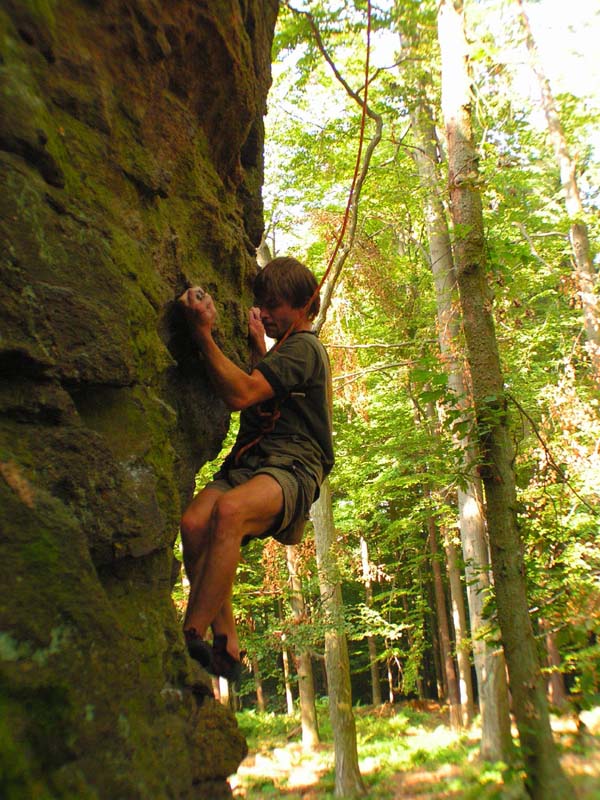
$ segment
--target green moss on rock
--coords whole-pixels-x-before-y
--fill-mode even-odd
[[[230,712],[213,699],[209,679],[188,657],[171,597],[174,541],[182,504],[189,501],[198,467],[217,452],[228,427],[228,412],[215,395],[174,301],[188,285],[198,283],[210,290],[221,312],[218,335],[226,353],[243,366],[247,356],[245,312],[256,267],[253,253],[261,234],[262,117],[269,80],[269,53],[277,5],[275,0],[208,4],[179,0],[175,4],[7,0],[0,12],[0,228],[3,244],[0,253],[0,528],[0,796],[12,800],[217,798],[231,796],[226,779],[245,755],[245,743]]]

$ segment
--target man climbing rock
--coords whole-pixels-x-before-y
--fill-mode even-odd
[[[257,364],[249,375],[229,360],[215,343],[212,333],[217,314],[212,298],[196,287],[187,290],[180,298],[193,338],[201,350],[214,387],[231,410],[241,410],[239,433],[235,445],[211,483],[196,495],[183,515],[181,523],[184,563],[191,587],[184,624],[184,632],[189,653],[212,673],[236,681],[241,673],[240,652],[232,605],[232,589],[242,546],[254,538],[273,537],[286,545],[299,542],[312,503],[317,498],[320,484],[334,464],[331,430],[331,378],[327,353],[310,327],[321,306],[316,279],[309,269],[293,258],[276,258],[257,275],[254,289],[255,305],[249,316],[249,336]],[[265,334],[277,343],[266,353]],[[213,634],[212,646],[205,640],[210,627]]]

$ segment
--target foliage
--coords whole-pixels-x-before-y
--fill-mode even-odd
[[[441,175],[445,173],[445,143],[439,124],[439,64],[434,3],[404,1],[375,8],[374,46],[393,35],[395,43],[384,63],[373,67],[368,101],[384,119],[384,138],[375,152],[361,196],[355,244],[338,284],[322,335],[331,355],[334,374],[336,467],[331,479],[355,697],[369,698],[367,637],[375,637],[380,667],[389,668],[394,696],[435,695],[431,568],[426,542],[428,520],[451,529],[456,525],[456,491],[464,482],[464,468],[456,439],[471,423],[454,409],[444,361],[440,356],[424,199],[413,157],[417,146],[408,118],[422,92],[437,116]],[[523,537],[533,612],[543,648],[543,625],[555,631],[569,688],[579,704],[590,704],[598,692],[599,574],[600,409],[582,339],[580,304],[573,281],[568,230],[557,167],[531,93],[524,94],[517,73],[517,37],[509,8],[485,2],[467,4],[474,82],[473,93],[483,195],[490,285],[510,408]],[[360,111],[319,54],[306,16],[283,4],[274,47],[274,79],[267,120],[265,212],[272,253],[292,252],[321,274],[339,228],[357,148]],[[306,611],[303,621],[292,620],[283,550],[275,545],[251,545],[244,552],[234,599],[243,642],[265,681],[273,709],[283,704],[282,648],[308,649],[319,663],[324,635],[310,532],[302,547],[300,569]],[[354,91],[362,91],[365,9],[363,2],[310,2],[309,7],[331,58]],[[599,118],[597,101],[564,92],[559,95],[561,119],[576,153],[591,239],[597,241],[599,160],[590,135]],[[253,680],[242,685],[242,702],[252,702]],[[361,539],[367,542],[369,565],[362,562]]]
[[[460,735],[453,733],[434,705],[419,707],[408,703],[393,709],[385,707],[376,712],[371,708],[356,707],[355,712],[360,762],[369,797],[384,800],[406,796],[425,796],[432,799],[452,796],[473,800],[521,797],[519,775],[500,763],[481,762],[476,759],[477,731]],[[238,722],[249,743],[250,757],[232,780],[234,794],[243,793],[252,798],[287,797],[291,800],[308,796],[325,800],[333,797],[331,732],[327,728],[327,704],[319,704],[319,725],[323,733],[323,744],[313,753],[302,752],[298,740],[300,728],[298,715],[292,717],[246,711],[238,714]],[[581,767],[586,763],[591,776],[600,759],[600,742],[597,735],[582,743],[566,731],[559,735],[566,755],[565,762],[577,785],[577,795],[584,800],[593,800],[600,790],[597,776],[585,778]]]

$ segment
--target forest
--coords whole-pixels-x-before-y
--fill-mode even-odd
[[[301,740],[304,752],[317,751],[326,727],[335,755],[328,778],[297,794],[283,782],[236,791],[241,796],[505,797],[529,796],[538,800],[600,796],[599,726],[594,711],[600,703],[600,318],[597,255],[600,200],[600,104],[592,61],[593,33],[600,29],[599,10],[584,0],[570,4],[500,0],[365,2],[361,0],[282,2],[275,37],[265,155],[265,232],[258,260],[291,253],[323,277],[322,310],[316,324],[333,363],[336,466],[311,514],[311,524],[300,546],[285,548],[273,541],[245,548],[233,597],[247,667],[240,685],[220,688],[246,733],[252,728],[262,746],[279,725],[282,741]],[[446,727],[483,764],[496,765],[493,777],[460,784],[440,777],[430,788],[377,791],[372,777],[392,755],[373,755],[366,743],[380,735],[367,724],[380,725],[388,748],[401,741],[418,716]],[[586,773],[564,767],[565,754],[577,748]],[[551,51],[546,38],[553,25],[563,31]],[[175,587],[176,605],[184,607],[185,579]],[[196,480],[201,487],[215,468],[207,463]],[[566,739],[558,734],[561,722],[572,732]],[[437,746],[423,739],[422,756]],[[224,453],[237,427],[233,418]]]

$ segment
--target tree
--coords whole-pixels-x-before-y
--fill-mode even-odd
[[[298,677],[299,699],[301,716],[302,738],[303,747],[308,750],[312,749],[320,742],[315,702],[315,695],[313,674],[310,651],[306,647],[302,647],[296,653],[295,660]],[[286,546],[286,560],[290,578],[290,599],[294,620],[299,625],[303,624],[306,612],[301,582],[298,571],[298,549],[294,546]]]
[[[530,55],[531,66],[538,80],[549,135],[560,171],[560,178],[566,210],[570,221],[569,235],[573,256],[573,260],[584,317],[584,325],[592,368],[596,384],[600,386],[600,310],[598,296],[598,277],[593,262],[588,232],[577,179],[577,163],[570,154],[568,142],[561,121],[550,83],[543,70],[529,22],[522,0],[515,0],[519,11],[519,18],[524,32],[527,49]]]
[[[438,30],[442,59],[442,104],[447,134],[451,207],[454,226],[457,276],[472,383],[481,460],[480,468],[484,486],[498,617],[507,662],[522,753],[525,763],[527,788],[534,800],[558,800],[572,792],[561,769],[552,736],[544,684],[528,609],[522,549],[518,527],[513,454],[508,425],[508,400],[505,392],[485,270],[486,259],[481,197],[478,181],[478,156],[474,146],[471,121],[471,90],[461,1],[442,0],[439,7]]]
[[[450,721],[453,728],[459,730],[462,726],[462,720],[459,688],[452,651],[446,600],[439,557],[439,551],[437,539],[437,528],[435,520],[430,513],[427,522],[427,536],[431,557],[431,565],[433,576],[433,584],[441,657],[450,705]]]
[[[432,114],[438,116],[435,90],[425,97],[390,70],[380,69],[370,84],[369,103],[387,124],[362,187],[353,247],[340,274],[323,333],[335,365],[337,466],[331,478],[336,529],[346,542],[341,554],[347,632],[351,648],[354,689],[369,703],[367,648],[356,644],[372,634],[378,638],[380,659],[390,664],[394,696],[416,691],[427,698],[433,690],[426,552],[414,533],[427,523],[422,487],[429,484],[448,512],[458,493],[465,573],[483,713],[482,756],[506,760],[511,738],[485,751],[496,709],[508,727],[507,705],[486,694],[490,675],[504,680],[503,658],[485,664],[477,648],[493,654],[497,647],[497,614],[490,580],[475,425],[454,289],[457,277],[447,272],[446,306],[438,306],[429,271],[440,262],[429,243],[427,201],[434,193],[414,170],[409,154],[427,153],[406,125],[415,103],[433,98]],[[584,390],[579,349],[580,313],[571,306],[570,283],[557,279],[566,239],[563,210],[554,201],[557,171],[550,165],[543,138],[529,121],[528,108],[516,104],[508,79],[510,70],[493,60],[496,53],[487,27],[491,17],[489,4],[476,4],[482,15],[474,37],[479,115],[474,118],[486,190],[487,272],[493,284],[506,379],[522,406],[521,424],[510,429],[517,445],[517,494],[527,511],[521,518],[534,623],[541,607],[556,632],[564,669],[572,672],[575,686],[593,686],[582,614],[574,608],[593,609],[595,523],[584,501],[593,505],[597,486],[588,467],[594,458],[593,397]],[[343,105],[314,42],[294,51],[284,98],[274,94],[270,108],[278,110],[281,127],[274,133],[280,147],[278,188],[265,193],[277,197],[278,241],[294,219],[311,232],[306,242],[295,239],[294,253],[320,271],[337,233],[357,130],[352,97]],[[326,2],[310,4],[334,62],[355,86],[363,54],[355,46],[362,23],[352,2],[332,14]],[[441,417],[439,443],[415,427],[405,386],[432,383]],[[368,541],[370,560],[378,567],[371,605],[364,600],[358,532]],[[404,21],[418,24],[424,11],[435,24],[433,2],[401,5]],[[433,46],[417,55],[434,90],[439,55]],[[559,465],[566,464],[573,487],[585,500],[578,503],[536,436],[535,425]],[[287,27],[288,43],[304,42],[306,17]],[[432,163],[444,175],[445,137],[437,135]],[[440,331],[448,331],[450,320],[457,331],[443,352]],[[447,198],[442,176],[435,180],[442,212]],[[463,381],[454,385],[449,367],[455,361]],[[468,537],[472,525],[484,532],[478,540]],[[587,400],[589,409],[583,425],[577,422]],[[451,255],[451,241],[446,225],[446,251]],[[549,543],[542,558],[539,542]],[[431,40],[419,29],[420,42]],[[388,24],[378,11],[378,24]],[[574,456],[585,451],[586,462]]]
[[[427,234],[429,259],[435,292],[438,336],[442,362],[448,375],[449,395],[445,412],[446,420],[453,423],[455,444],[458,453],[460,476],[457,482],[458,512],[472,634],[472,644],[478,684],[482,731],[481,754],[485,759],[510,761],[512,750],[504,660],[497,647],[484,633],[489,627],[483,607],[490,590],[488,546],[480,477],[475,472],[478,448],[472,423],[471,393],[463,364],[464,358],[456,299],[457,285],[455,265],[444,199],[446,192],[442,185],[441,172],[442,147],[439,139],[429,96],[433,82],[429,62],[420,67],[416,43],[428,39],[423,22],[418,34],[402,25],[404,18],[399,16],[402,48],[412,69],[404,68],[410,92],[410,120],[415,142],[413,153],[423,191],[424,216]]]
[[[381,705],[382,701],[381,689],[379,673],[379,665],[377,657],[377,647],[375,638],[370,632],[367,637],[369,656],[369,665],[371,674],[372,696],[372,702],[375,707]],[[360,540],[360,544],[362,571],[362,577],[365,589],[365,603],[367,608],[371,609],[373,605],[372,568],[369,558],[368,544],[365,538],[361,535]]]
[[[314,527],[321,599],[325,624],[325,659],[328,683],[329,710],[334,736],[335,764],[335,795],[343,797],[351,797],[366,794],[358,763],[356,728],[352,708],[349,658],[345,631],[340,579],[336,559],[335,534],[329,483],[327,479],[322,486],[320,498],[312,505],[311,514]]]

